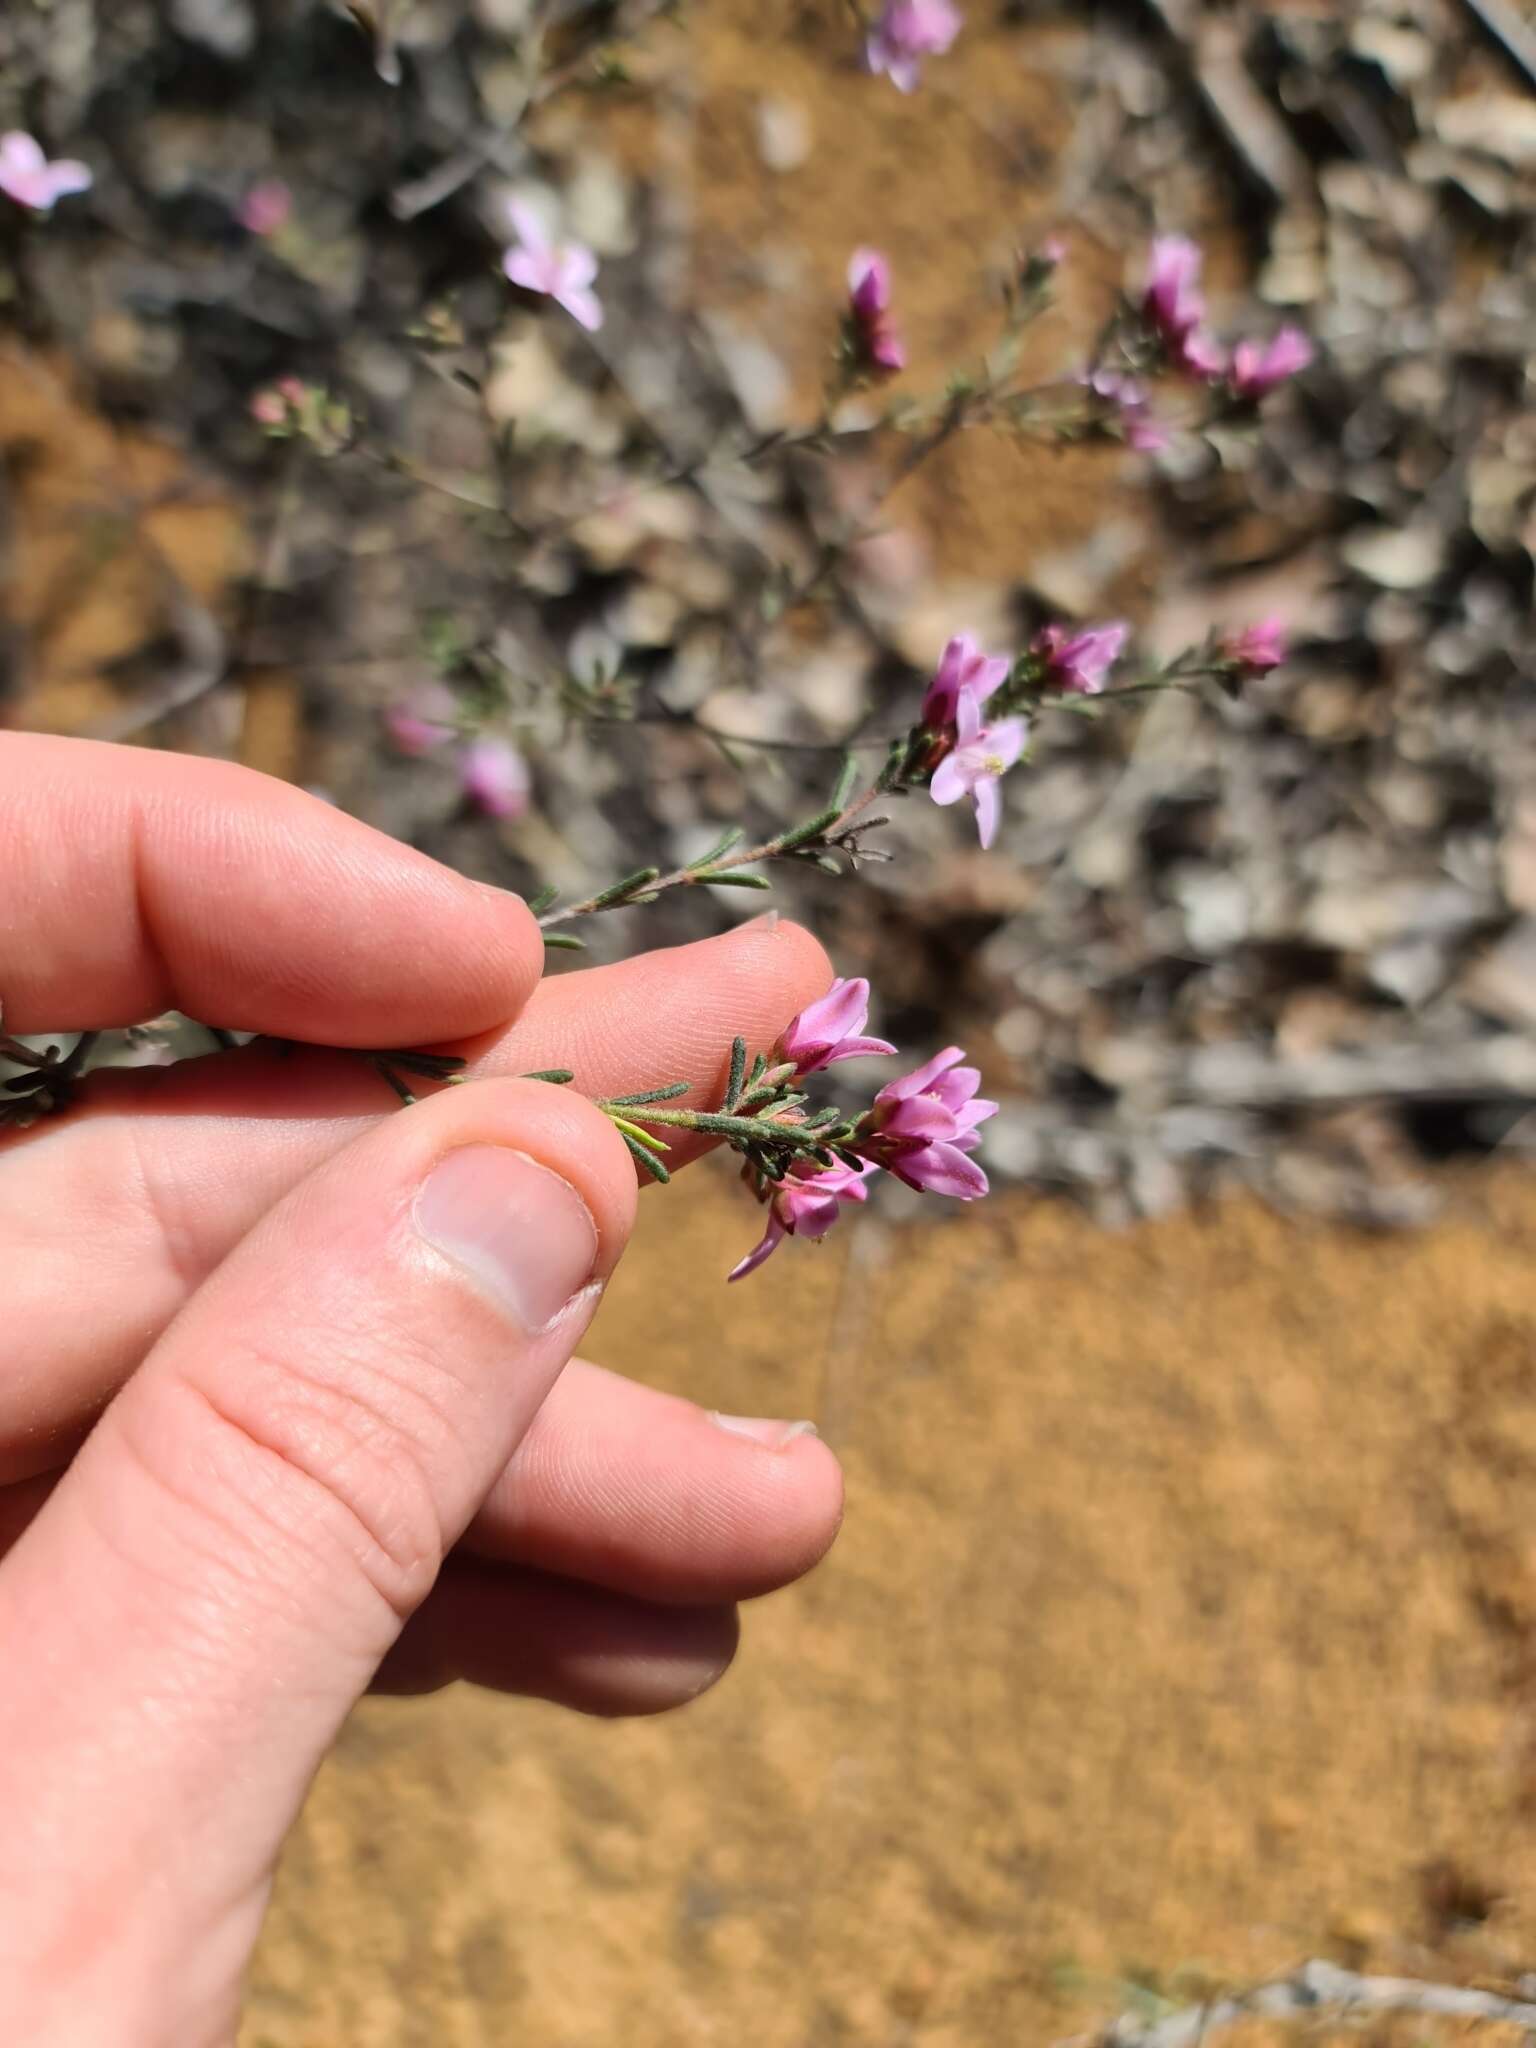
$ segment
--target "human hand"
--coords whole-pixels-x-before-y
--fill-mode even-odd
[[[227,2043],[274,1862],[315,1768],[363,1690],[427,1688],[459,1677],[604,1713],[650,1712],[691,1698],[724,1669],[734,1644],[734,1603],[807,1570],[832,1538],[841,1504],[836,1463],[814,1437],[733,1433],[690,1405],[569,1360],[631,1227],[635,1171],[610,1123],[575,1091],[499,1078],[394,1113],[376,1076],[341,1054],[251,1049],[175,1068],[94,1076],[77,1109],[0,1142],[5,1325],[0,1371],[0,2033],[33,2047]],[[12,1032],[110,1027],[174,1006],[225,1027],[373,1047],[458,1043],[478,1077],[567,1065],[592,1095],[685,1075],[710,1099],[732,1034],[764,1045],[829,979],[819,948],[792,926],[753,925],[724,938],[538,984],[543,946],[521,903],[458,877],[299,793],[222,765],[76,742],[0,737],[0,997]]]

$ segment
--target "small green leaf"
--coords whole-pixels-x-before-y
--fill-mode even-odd
[[[572,1069],[553,1069],[537,1070],[523,1074],[518,1077],[558,1085],[570,1084],[575,1079]]]
[[[612,1116],[612,1120],[618,1130],[629,1139],[655,1153],[666,1153],[671,1147],[653,1134],[627,1118]]]
[[[632,1156],[647,1174],[663,1185],[668,1184],[672,1175],[663,1163],[625,1131],[621,1130],[621,1135]]]
[[[823,811],[782,835],[777,842],[777,849],[781,851],[793,850],[819,838],[828,826],[837,820],[841,805]]]
[[[659,877],[660,870],[652,865],[638,869],[596,894],[590,900],[592,909],[600,909],[621,903]]]
[[[847,807],[859,775],[859,765],[855,756],[850,753],[845,755],[835,786],[829,801],[835,813],[840,813]]]
[[[724,1105],[727,1112],[734,1110],[742,1092],[746,1062],[746,1041],[739,1036],[733,1040],[729,1073]]]
[[[674,1099],[687,1093],[691,1084],[685,1080],[644,1091],[628,1093],[617,1097],[605,1098],[604,1107],[631,1107]]]
[[[526,907],[536,917],[551,906],[559,893],[557,885],[551,883],[542,887],[532,896],[526,899]]]
[[[561,932],[544,932],[543,943],[548,950],[586,950],[586,942],[577,936]]]
[[[744,836],[743,829],[738,826],[730,829],[709,852],[688,864],[690,872],[699,872],[710,867],[732,849]]]
[[[773,885],[770,879],[764,876],[744,871],[731,871],[704,875],[702,879],[706,885],[736,887],[766,891],[771,890]]]

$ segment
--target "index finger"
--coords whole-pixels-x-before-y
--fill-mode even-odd
[[[517,1014],[542,972],[543,947],[535,922],[518,898],[465,878],[295,788],[229,764],[83,740],[0,734],[0,1002],[9,1032],[78,1031],[125,1025],[176,1008],[216,1026],[325,1043],[385,1047],[463,1037],[504,1024]]]

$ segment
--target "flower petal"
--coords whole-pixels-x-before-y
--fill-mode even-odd
[[[524,199],[514,198],[507,205],[507,216],[523,247],[533,253],[544,253],[551,245],[539,212]]]
[[[996,837],[1001,815],[1001,805],[998,781],[995,776],[983,776],[975,782],[972,792],[974,801],[979,843],[984,850],[990,848]]]
[[[745,1277],[763,1264],[783,1240],[786,1233],[776,1217],[770,1212],[763,1239],[738,1264],[726,1277],[730,1283]]]
[[[824,1064],[829,1065],[852,1058],[874,1056],[890,1056],[896,1054],[897,1048],[888,1042],[872,1037],[851,1036],[843,1039],[831,1049]]]
[[[935,1143],[894,1163],[892,1170],[912,1187],[960,1200],[975,1200],[989,1193],[989,1183],[983,1170],[965,1153],[952,1144]]]
[[[586,331],[595,332],[601,328],[604,318],[603,308],[595,293],[589,290],[567,289],[553,293],[557,300]]]
[[[960,1047],[952,1045],[936,1053],[929,1061],[912,1072],[889,1083],[880,1090],[876,1098],[876,1102],[899,1102],[928,1091],[941,1074],[964,1061],[965,1054]]]
[[[942,806],[953,804],[969,791],[972,781],[972,775],[967,763],[957,753],[951,753],[940,764],[929,782],[929,794],[933,801]]]

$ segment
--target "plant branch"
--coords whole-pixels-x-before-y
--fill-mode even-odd
[[[1324,2010],[1340,2018],[1348,2014],[1400,2012],[1502,2022],[1536,2032],[1536,2004],[1490,1992],[1412,1979],[1364,1976],[1318,1959],[1302,1965],[1295,1973],[1248,1990],[1209,2000],[1153,2021],[1125,2014],[1097,2035],[1079,2037],[1062,2048],[1199,2048],[1216,2030],[1255,2018],[1316,2020]]]

